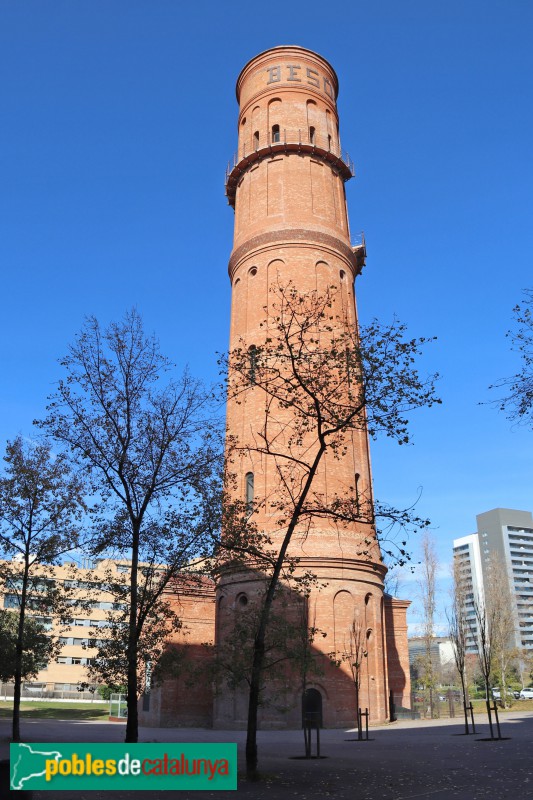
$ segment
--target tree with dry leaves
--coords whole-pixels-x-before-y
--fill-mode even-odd
[[[210,403],[211,393],[185,371],[178,379],[173,376],[169,360],[161,354],[157,339],[145,333],[141,317],[134,309],[121,320],[103,329],[94,317],[89,318],[61,363],[66,373],[50,400],[47,418],[39,424],[64,450],[80,472],[86,475],[93,501],[91,516],[91,553],[126,560],[129,566],[123,581],[117,581],[116,601],[126,609],[121,624],[100,650],[95,663],[102,665],[102,675],[112,670],[127,686],[126,742],[138,741],[137,699],[142,688],[143,644],[150,632],[164,636],[168,629],[167,621],[158,626],[155,620],[163,608],[168,609],[164,594],[177,576],[185,574],[191,561],[209,556],[214,546],[212,534],[219,524],[221,458],[220,431]]]
[[[35,443],[19,437],[8,443],[4,459],[6,466],[0,483],[0,591],[17,617],[17,631],[14,650],[13,676],[14,680],[14,695],[12,737],[14,741],[20,741],[20,707],[22,680],[26,670],[28,644],[31,640],[28,616],[43,614],[61,617],[65,610],[65,588],[55,580],[54,565],[59,563],[62,557],[82,543],[83,528],[82,519],[85,508],[82,482],[71,470],[64,455],[53,454],[50,442]],[[49,655],[54,652],[49,636]]]
[[[516,322],[516,328],[507,334],[511,341],[512,349],[519,355],[521,364],[519,371],[510,377],[502,379],[489,388],[504,390],[504,395],[496,402],[500,409],[506,413],[511,420],[533,427],[533,289],[528,289],[524,291],[525,298],[521,303],[517,304],[513,310]]]
[[[378,538],[385,549],[395,549],[390,543],[392,529],[424,528],[428,521],[417,518],[411,509],[399,510],[374,500],[369,491],[362,493],[355,484],[345,494],[333,493],[326,498],[317,488],[317,475],[326,459],[343,459],[351,432],[369,433],[373,437],[383,435],[402,445],[410,441],[408,417],[413,410],[439,402],[434,390],[434,376],[421,379],[414,364],[427,339],[407,339],[405,327],[397,322],[383,326],[375,320],[358,333],[339,310],[335,291],[300,293],[292,284],[273,287],[265,316],[263,344],[251,346],[245,341],[229,354],[227,365],[229,402],[243,403],[252,391],[255,397],[262,396],[265,411],[248,441],[233,441],[229,461],[252,457],[270,462],[276,476],[276,497],[257,500],[252,512],[268,503],[268,512],[276,516],[279,531],[265,583],[262,605],[254,638],[250,682],[246,755],[248,774],[255,775],[257,767],[257,717],[268,627],[278,586],[290,557],[290,544],[297,529],[303,535],[316,520],[326,520],[340,526],[359,525],[369,531],[358,543],[358,558],[379,558]],[[396,554],[399,560],[406,558],[405,539],[402,535]],[[231,535],[227,541],[227,559],[231,559]],[[251,559],[247,567],[255,568]]]

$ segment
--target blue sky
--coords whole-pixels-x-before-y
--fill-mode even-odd
[[[209,381],[216,376],[216,353],[227,347],[230,293],[226,267],[232,244],[233,213],[224,198],[224,169],[236,146],[235,81],[243,65],[259,51],[281,44],[301,44],[330,59],[340,78],[339,107],[343,145],[355,161],[357,177],[346,185],[352,232],[366,231],[368,263],[356,287],[361,320],[400,318],[414,335],[438,336],[422,362],[422,370],[439,371],[443,406],[413,416],[414,446],[406,449],[378,442],[372,450],[376,495],[400,506],[411,504],[422,486],[418,512],[431,518],[442,562],[449,561],[452,539],[475,530],[475,514],[497,506],[533,509],[533,433],[512,425],[490,405],[489,384],[516,371],[518,363],[505,336],[523,289],[532,285],[533,5],[527,0],[363,2],[263,4],[166,0],[4,0],[0,7],[0,99],[3,121],[0,131],[0,258],[2,274],[0,435],[3,440],[31,432],[31,420],[43,414],[46,397],[61,373],[57,362],[88,313],[107,323],[135,304],[171,359]]]

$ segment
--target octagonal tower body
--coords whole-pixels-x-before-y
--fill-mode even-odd
[[[256,56],[244,67],[236,83],[239,106],[237,154],[228,169],[226,187],[228,200],[235,210],[234,245],[229,264],[232,293],[230,348],[261,346],[266,338],[274,286],[293,286],[300,292],[324,292],[334,286],[336,314],[350,325],[357,326],[354,282],[364,262],[364,243],[351,246],[344,183],[354,175],[351,161],[341,149],[337,108],[338,79],[331,65],[319,55],[300,46],[276,47]],[[369,708],[372,721],[386,719],[388,710],[387,660],[384,614],[383,579],[385,572],[372,525],[361,523],[341,527],[317,518],[306,536],[296,533],[288,552],[299,559],[299,571],[311,571],[319,582],[309,601],[309,623],[328,635],[316,638],[313,647],[322,675],[310,675],[306,685],[320,693],[324,725],[336,726],[354,724],[355,692],[348,665],[332,666],[327,654],[344,652],[349,644],[349,629],[355,617],[364,627],[367,654],[362,668],[360,706]],[[367,432],[363,430],[346,434],[346,452],[341,458],[325,457],[312,489],[325,497],[342,496],[356,488],[364,497],[372,496],[371,475]],[[255,500],[267,500],[254,516],[259,529],[268,532],[276,543],[283,537],[273,505],[279,477],[270,459],[250,452],[235,464],[237,496],[245,500],[251,474]],[[222,573],[217,590],[217,641],[231,637],[236,617],[264,585],[260,576],[228,569]],[[238,402],[228,400],[227,431],[242,446],[252,448],[265,414],[265,396],[260,388],[252,386]],[[275,701],[280,687],[272,688],[261,713],[263,726],[295,725],[301,721],[301,685],[296,674],[285,685],[283,703]],[[214,724],[220,727],[245,725],[247,712],[247,691],[242,689],[221,692],[215,703]]]

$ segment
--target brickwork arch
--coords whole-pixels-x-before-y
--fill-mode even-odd
[[[336,593],[333,600],[334,634],[335,650],[339,652],[343,650],[349,638],[349,632],[355,611],[355,601],[351,592],[346,589],[342,589]]]

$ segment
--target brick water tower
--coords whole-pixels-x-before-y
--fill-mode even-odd
[[[341,148],[337,107],[338,79],[331,65],[316,53],[298,46],[281,46],[263,52],[247,63],[239,76],[236,89],[239,106],[237,153],[227,172],[226,194],[235,212],[234,244],[229,264],[232,298],[230,351],[243,346],[259,347],[265,342],[269,306],[274,288],[293,286],[301,293],[333,291],[344,322],[357,327],[354,282],[365,261],[364,241],[354,246],[350,237],[344,183],[353,176],[353,165]],[[371,721],[384,720],[388,715],[389,673],[406,670],[403,652],[406,648],[405,607],[384,595],[383,580],[385,572],[371,523],[353,523],[340,529],[325,521],[315,520],[305,538],[295,537],[290,554],[298,559],[298,570],[312,572],[318,580],[308,604],[311,623],[326,634],[312,644],[321,669],[307,679],[307,688],[312,690],[326,726],[351,725],[354,720],[354,687],[348,664],[334,665],[327,654],[345,651],[354,619],[364,628],[365,652],[361,677],[360,706],[370,708]],[[277,542],[282,535],[273,509],[279,475],[268,457],[254,455],[253,447],[265,418],[265,395],[253,385],[237,400],[228,400],[227,433],[249,454],[235,463],[237,496],[259,506],[254,522]],[[317,476],[316,490],[330,496],[355,490],[371,497],[372,485],[367,432],[363,430],[348,433],[342,457],[326,457]],[[217,587],[216,623],[218,644],[234,635],[236,621],[263,586],[258,576],[228,567],[222,574]],[[302,717],[301,687],[296,676],[293,683],[285,687],[283,702],[278,702],[279,687],[266,690],[261,716],[263,726],[299,725]],[[214,708],[214,725],[224,728],[246,726],[247,688],[233,685],[218,694]]]

